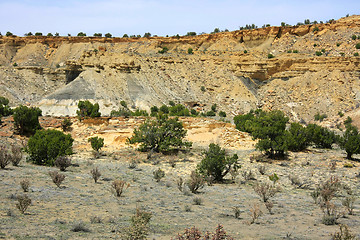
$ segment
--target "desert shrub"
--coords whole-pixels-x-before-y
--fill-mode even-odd
[[[249,216],[250,214],[251,219],[249,223],[250,224],[251,224],[255,223],[258,218],[262,215],[262,211],[260,209],[258,204],[254,203],[251,207],[249,211]]]
[[[270,59],[276,57],[272,54],[270,52],[267,56],[269,60]]]
[[[339,137],[339,142],[338,140],[339,145],[342,149],[346,151],[347,155],[347,159],[352,159],[352,155],[360,153],[360,135],[358,131],[357,127],[354,126],[350,124],[347,124],[346,126],[346,130],[343,136],[341,137]]]
[[[351,233],[347,225],[340,224],[340,230],[334,234],[332,234],[331,240],[356,240],[357,238],[356,236]]]
[[[83,223],[85,222],[80,221],[79,222],[75,222],[72,227],[71,230],[71,231],[76,232],[91,232],[89,228]]]
[[[309,124],[307,127],[308,135],[310,138],[310,142],[314,144],[317,148],[326,148],[330,149],[332,148],[332,144],[336,142],[336,137],[334,133],[328,129],[315,124]]]
[[[21,195],[17,196],[17,199],[18,203],[16,203],[16,206],[22,214],[25,214],[26,209],[27,210],[31,203],[32,202],[30,198],[26,195]]]
[[[244,180],[243,184],[244,183],[245,183],[250,180],[255,180],[255,177],[253,172],[251,171],[253,170],[248,170],[250,171],[242,171],[242,172],[241,174]]]
[[[196,198],[193,198],[193,204],[196,205],[201,205],[203,202],[202,198],[198,197],[194,197]]]
[[[168,50],[168,48],[166,47],[162,47],[162,50],[159,50],[158,53],[163,54],[167,52]]]
[[[348,195],[350,196],[347,196],[342,200],[342,204],[346,209],[347,210],[349,215],[353,215],[354,206],[356,198],[356,197],[352,195]]]
[[[345,116],[344,115],[344,113],[340,111],[339,110],[338,115],[341,117]]]
[[[71,160],[66,156],[60,156],[58,157],[57,157],[54,163],[54,165],[60,169],[60,171],[65,171],[70,165],[71,167]]]
[[[14,36],[14,34],[9,31],[7,31],[6,34],[7,37],[12,36]]]
[[[201,86],[200,90],[203,92],[207,91],[206,90],[205,86]]]
[[[225,118],[227,116],[226,113],[227,112],[221,111],[219,112],[219,116]]]
[[[257,111],[251,110],[249,113],[241,115],[238,115],[234,117],[234,122],[236,126],[236,130],[237,129],[240,131],[251,133],[252,129],[251,125],[256,115],[260,114],[263,111],[261,110],[255,110]]]
[[[317,56],[321,56],[322,54],[322,52],[320,51],[316,51],[315,54]]]
[[[231,236],[227,234],[222,225],[219,224],[213,233],[209,232],[204,233],[204,235],[202,234],[200,230],[195,227],[190,228],[186,229],[185,230],[183,234],[177,234],[179,235],[174,238],[174,240],[211,240],[235,240]]]
[[[89,101],[88,100],[84,101],[79,101],[78,106],[79,110],[76,111],[77,114],[79,118],[88,117],[94,118],[95,117],[100,117],[101,115],[101,113],[99,111],[99,104],[97,103],[93,104]]]
[[[112,38],[112,34],[110,33],[106,33],[104,36],[107,38]]]
[[[205,184],[205,181],[202,175],[196,172],[197,171],[192,171],[189,178],[186,183],[186,184],[191,192],[196,194],[197,193],[199,189],[203,188]]]
[[[13,166],[18,166],[20,162],[21,161],[23,156],[22,149],[20,146],[16,145],[12,145],[11,148],[11,156],[10,160],[11,160]]]
[[[268,202],[269,199],[275,196],[276,193],[279,192],[279,188],[272,185],[268,183],[256,183],[254,187],[254,191],[259,195],[261,199],[264,203]]]
[[[291,151],[302,151],[306,149],[310,144],[310,136],[309,138],[307,129],[300,124],[298,123],[291,123],[289,130],[288,128],[287,143],[288,149]]]
[[[10,162],[11,160],[11,156],[9,152],[9,151],[5,145],[0,145],[0,168],[4,169]]]
[[[162,169],[158,168],[157,170],[153,171],[153,176],[157,183],[158,182],[164,177],[165,177],[165,173]]]
[[[14,115],[13,113],[14,122],[14,126],[15,128],[21,135],[26,134],[31,134],[35,133],[36,130],[41,129],[40,123],[39,122],[38,117],[41,116],[41,110],[38,108],[32,108],[34,107],[29,108],[22,105],[14,109]]]
[[[169,118],[165,115],[159,114],[155,120],[148,120],[146,121],[136,129],[135,129],[132,137],[127,140],[131,144],[140,143],[139,150],[142,151],[166,152],[175,151],[182,149],[191,147],[191,142],[182,141],[187,132],[183,127],[182,123],[176,118]]]
[[[211,107],[211,110],[214,112],[218,111],[217,110],[217,104],[213,104]]]
[[[198,165],[197,168],[200,174],[201,174],[205,177],[209,176],[213,176],[215,181],[222,181],[224,177],[228,174],[232,167],[238,165],[238,157],[236,153],[232,156],[227,156],[225,150],[218,145],[213,143],[211,143],[208,150],[203,152],[204,157]]]
[[[269,180],[273,182],[273,183],[275,187],[276,182],[280,179],[279,178],[276,173],[271,174],[273,175],[269,175]]]
[[[355,47],[357,48],[355,49],[360,49],[360,43],[357,43]]]
[[[95,183],[97,183],[97,182],[101,175],[101,173],[98,168],[98,167],[94,168],[90,171],[90,173]]]
[[[61,127],[64,132],[71,131],[72,122],[71,121],[69,118],[64,119],[61,123]]]
[[[149,115],[146,110],[135,109],[137,110],[134,112],[132,112],[132,116],[145,116],[145,117]]]
[[[333,176],[331,178],[320,185],[318,190],[320,194],[319,195],[320,200],[318,202],[324,214],[322,221],[325,225],[334,225],[339,217],[339,215],[336,210],[337,210],[336,207],[331,201],[335,196],[340,189],[341,184],[338,178]]]
[[[261,175],[264,175],[266,171],[266,166],[262,165],[260,165],[259,167],[258,165],[258,170]]]
[[[94,33],[93,36],[96,37],[102,37],[102,33]]]
[[[90,221],[92,224],[97,223],[102,223],[102,219],[98,216],[92,216],[90,219]]]
[[[359,55],[358,51],[357,53],[356,51],[354,54],[355,57],[358,57]]]
[[[327,115],[325,114],[316,113],[314,116],[314,120],[316,121],[320,121],[321,123],[326,117],[327,119]]]
[[[49,171],[49,175],[51,178],[53,182],[56,186],[60,188],[61,183],[65,180],[65,175],[60,173],[57,171]]]
[[[99,151],[104,145],[104,138],[100,138],[96,136],[97,137],[92,137],[88,139],[88,142],[90,142],[93,150],[97,152],[99,152]]]
[[[348,116],[346,119],[345,121],[344,119],[344,125],[351,124],[353,120],[352,119],[352,118]]]
[[[352,35],[351,39],[352,37],[352,40],[356,40],[357,38],[357,36],[356,35]]]
[[[122,193],[130,186],[130,184],[124,181],[120,180],[114,180],[112,183],[112,187],[114,190],[117,197],[121,197]]]
[[[28,179],[24,179],[20,181],[20,185],[24,192],[28,192],[30,185],[30,181]]]
[[[116,110],[112,110],[110,114],[111,117],[124,117],[126,118],[133,115],[133,112],[127,108],[123,107],[120,107],[119,110],[115,111]]]
[[[206,112],[205,115],[206,116],[210,117],[215,116],[216,116],[216,113],[215,112],[211,110],[211,111]]]
[[[234,217],[237,219],[241,218],[240,217],[241,211],[239,207],[236,206],[232,208],[232,209],[234,213]]]
[[[188,48],[188,54],[193,54],[193,49],[192,48]]]
[[[40,165],[44,165],[53,166],[56,158],[60,156],[68,155],[72,154],[72,146],[73,140],[70,134],[65,135],[62,131],[48,129],[46,130],[39,130],[29,139],[28,144],[26,150],[29,154],[29,160],[36,164]]]
[[[13,112],[11,108],[10,108],[8,104],[9,104],[9,100],[7,98],[0,96],[0,117],[3,116],[8,116],[12,114]]]
[[[300,188],[304,185],[300,178],[299,177],[299,176],[291,174],[288,177],[292,185],[296,186],[296,187]]]
[[[147,212],[139,208],[136,208],[136,213],[131,218],[131,224],[128,228],[124,229],[121,232],[121,239],[130,240],[146,240],[150,230],[149,226],[152,215],[150,212]]]

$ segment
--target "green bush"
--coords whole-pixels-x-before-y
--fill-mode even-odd
[[[134,112],[132,112],[132,116],[145,116],[145,117],[149,115],[146,110],[135,109],[137,110]]]
[[[86,35],[86,33],[80,32],[76,35],[79,37],[85,37]]]
[[[13,116],[14,120],[14,124],[15,128],[21,135],[26,134],[34,134],[37,129],[41,129],[40,123],[39,122],[38,117],[41,116],[41,109],[32,107],[30,108],[27,107],[22,105],[16,108],[15,108]]]
[[[359,56],[359,54],[360,53],[356,52],[355,51],[354,56],[358,57],[356,56]]]
[[[163,114],[168,114],[169,113],[169,109],[168,106],[164,105],[163,104],[160,108],[160,112],[165,113]]]
[[[343,136],[341,137],[339,137],[339,145],[342,149],[346,151],[347,155],[347,159],[352,159],[352,155],[355,154],[359,154],[360,152],[360,136],[357,127],[354,126],[350,124],[347,124],[346,126],[346,130]]]
[[[158,53],[162,54],[166,53],[169,49],[166,47],[162,47],[162,50],[159,50]]]
[[[267,112],[261,111],[257,117],[255,117],[251,125],[251,134],[254,139],[259,139],[258,143],[256,144],[256,148],[261,151],[265,151],[266,154],[271,158],[280,157],[284,157],[287,151],[287,140],[285,128],[287,123],[289,119],[285,117],[283,112],[277,110],[275,111]]]
[[[269,53],[267,57],[268,57],[268,59],[274,58],[275,56],[273,54]]]
[[[197,168],[198,172],[205,177],[213,177],[215,181],[222,181],[223,179],[229,172],[233,168],[238,168],[238,157],[236,153],[232,156],[227,156],[224,149],[222,149],[218,144],[211,143],[208,150],[203,152],[204,153],[204,157],[198,165]]]
[[[171,106],[169,109],[169,115],[172,116],[190,116],[190,111],[185,106],[181,104],[176,104],[178,105]]]
[[[206,90],[207,89],[203,86],[200,87],[202,88],[200,88],[202,92],[205,92]]]
[[[352,40],[356,40],[357,38],[357,36],[356,35],[352,35]]]
[[[293,151],[302,151],[306,149],[310,144],[310,137],[309,137],[307,129],[300,124],[298,123],[291,123],[290,127],[288,131],[287,142],[288,150]]]
[[[252,129],[251,126],[253,121],[256,115],[263,111],[259,109],[257,110],[251,110],[249,113],[241,115],[238,115],[234,117],[234,122],[236,126],[236,130],[237,129],[240,131],[251,133]]]
[[[211,111],[206,112],[206,116],[212,117],[210,116],[216,116],[216,113],[215,112],[211,110]]]
[[[346,120],[344,120],[344,125],[351,124],[353,120],[352,119],[352,118],[348,116]]]
[[[191,142],[182,141],[187,132],[183,127],[182,123],[176,118],[168,118],[167,115],[159,114],[155,120],[148,120],[136,129],[135,129],[132,137],[127,140],[131,144],[140,143],[139,150],[142,151],[152,151],[166,153],[164,152],[176,151],[185,148],[191,147]]]
[[[89,101],[87,100],[85,101],[79,101],[78,106],[79,110],[76,111],[77,114],[79,118],[86,117],[90,117],[92,118],[101,116],[101,114],[99,111],[99,104],[97,103],[93,104]]]
[[[36,31],[35,36],[41,36],[44,35],[40,32],[37,32]]]
[[[38,130],[34,135],[30,137],[26,150],[29,155],[29,160],[34,163],[40,165],[54,166],[54,161],[60,156],[68,155],[72,154],[72,146],[73,140],[70,134],[65,135],[62,131],[48,129],[46,130]]]
[[[332,148],[332,144],[336,142],[336,137],[334,133],[328,129],[315,124],[309,124],[307,127],[308,134],[310,141],[311,142],[318,148],[326,148],[330,149]]]
[[[226,113],[227,112],[221,111],[219,112],[219,116],[225,118],[227,116]]]
[[[93,36],[96,37],[102,37],[102,33],[94,33]]]
[[[360,43],[357,43],[355,47],[357,48],[355,49],[360,49]]]
[[[90,142],[93,150],[97,151],[95,152],[99,152],[99,151],[104,145],[104,138],[100,138],[96,136],[97,137],[92,137],[88,139],[88,142]]]
[[[188,54],[193,54],[193,49],[192,48],[188,48]]]
[[[151,112],[150,115],[151,116],[153,117],[157,115],[159,111],[159,108],[156,106],[152,106],[150,109]]]
[[[72,129],[72,127],[71,129],[72,124],[71,120],[68,118],[67,118],[63,120],[61,124],[61,127],[64,132],[69,131]]]
[[[108,33],[107,32],[104,36],[107,38],[112,38],[112,34]]]
[[[327,119],[327,115],[326,114],[322,114],[318,113],[314,115],[314,119],[315,121],[319,121],[322,122],[326,117]]]
[[[191,109],[190,114],[191,112],[191,116],[195,117],[199,115],[199,112],[194,109]]]
[[[213,104],[211,107],[211,110],[214,112],[218,111],[217,110],[217,104]]]
[[[322,52],[318,51],[316,51],[315,54],[317,56],[321,56],[322,54]]]
[[[11,108],[10,108],[8,104],[9,104],[9,100],[7,98],[0,96],[0,117],[3,116],[8,116],[12,114],[13,112]]]

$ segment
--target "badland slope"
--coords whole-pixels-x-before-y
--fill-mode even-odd
[[[329,116],[336,116],[339,111],[354,115],[359,105],[360,96],[359,71],[360,57],[353,55],[359,51],[356,46],[360,39],[353,39],[353,35],[360,36],[360,16],[352,16],[324,24],[307,25],[284,27],[269,27],[257,29],[178,37],[119,38],[79,37],[41,37],[37,36],[23,37],[0,37],[0,94],[8,98],[13,105],[28,104],[39,106],[45,115],[75,115],[78,100],[85,99],[100,103],[102,115],[109,114],[111,110],[117,109],[120,101],[124,100],[133,108],[149,109],[153,105],[167,104],[170,100],[208,111],[215,102],[220,110],[226,111],[230,115],[246,112],[252,108],[275,109],[283,110],[294,120],[311,120],[316,112],[325,113]],[[169,50],[162,54],[158,52],[165,48]],[[193,49],[193,54],[189,54],[188,48]],[[275,58],[268,58],[270,53]]]

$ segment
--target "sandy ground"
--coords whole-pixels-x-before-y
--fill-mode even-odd
[[[19,167],[10,166],[0,170],[0,238],[7,239],[120,239],[119,234],[128,224],[137,206],[141,207],[153,214],[150,225],[151,229],[149,239],[169,239],[189,227],[196,226],[202,231],[213,231],[218,224],[222,224],[227,232],[236,239],[285,239],[288,235],[288,239],[330,239],[331,234],[339,230],[339,225],[327,226],[321,222],[323,214],[319,206],[315,204],[310,195],[317,185],[333,176],[338,176],[343,185],[349,186],[357,197],[354,209],[354,215],[347,215],[341,202],[344,197],[344,191],[339,192],[333,201],[340,211],[344,211],[344,216],[339,218],[338,222],[349,226],[352,232],[360,236],[360,202],[358,197],[360,191],[359,162],[346,160],[343,150],[327,150],[311,149],[307,152],[290,153],[289,160],[266,162],[252,161],[254,152],[253,142],[243,132],[238,134],[242,148],[228,147],[228,153],[237,153],[242,167],[235,181],[211,186],[206,186],[197,194],[185,194],[178,190],[176,181],[180,177],[187,179],[190,173],[202,159],[202,151],[207,143],[199,141],[190,153],[181,153],[176,156],[155,155],[151,162],[147,161],[147,154],[138,152],[129,146],[123,145],[106,146],[101,157],[97,159],[93,158],[89,144],[85,141],[89,136],[98,135],[106,136],[105,144],[115,140],[110,136],[125,137],[118,133],[106,135],[102,125],[75,122],[72,134],[75,139],[75,154],[71,156],[73,165],[64,173],[66,177],[60,189],[52,183],[48,172],[57,168],[35,165],[22,161]],[[268,175],[277,173],[280,179],[276,184],[282,189],[270,200],[274,203],[273,214],[269,213],[253,189],[256,182],[270,182]],[[24,216],[17,210],[15,196],[23,193],[19,183],[23,178],[31,181],[30,191],[26,194],[32,199],[32,203]],[[116,179],[124,180],[131,185],[121,197],[115,197],[111,190],[111,183]],[[189,127],[189,138],[202,140],[202,136],[207,136],[210,128],[204,127]],[[250,207],[257,203],[263,213],[255,223],[250,225]],[[103,175],[95,185],[89,171],[97,166]],[[91,232],[72,232],[72,227],[81,220]],[[288,175],[298,176],[304,184],[304,189],[291,185]],[[153,179],[153,171],[159,168],[165,171],[165,176],[159,183]],[[255,180],[244,181],[242,173],[249,170],[253,172]],[[222,131],[227,125],[220,122],[211,130],[214,134]],[[226,146],[226,142],[223,137],[212,136],[214,141]],[[234,216],[233,207],[239,207],[241,214],[237,220]],[[202,205],[194,205],[193,200],[196,196],[202,199]],[[265,166],[267,172],[262,176],[258,170],[258,166]],[[117,129],[117,125],[105,123],[107,129]],[[90,223],[93,217],[101,218],[101,223]],[[336,169],[332,171],[328,165],[332,162],[336,162]],[[138,163],[136,168],[128,168],[133,161]],[[352,163],[354,168],[344,168],[345,163]],[[169,164],[170,160],[177,162],[174,168]],[[205,133],[195,133],[202,128],[206,129]]]

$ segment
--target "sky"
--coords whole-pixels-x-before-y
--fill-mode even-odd
[[[0,0],[0,31],[3,35],[8,31],[19,36],[29,32],[41,32],[45,35],[49,33],[58,33],[65,36],[69,33],[73,36],[82,31],[91,37],[94,33],[110,33],[114,36],[133,35],[143,35],[147,32],[160,36],[184,35],[188,32],[209,33],[216,28],[223,30],[227,29],[231,31],[236,30],[247,24],[254,24],[260,27],[265,24],[270,24],[277,27],[283,22],[294,25],[307,19],[325,22],[330,19],[338,19],[348,14],[360,14],[360,0],[323,0],[319,1],[313,0],[277,0],[273,1],[259,0],[246,1],[228,0],[105,0],[5,0]]]

